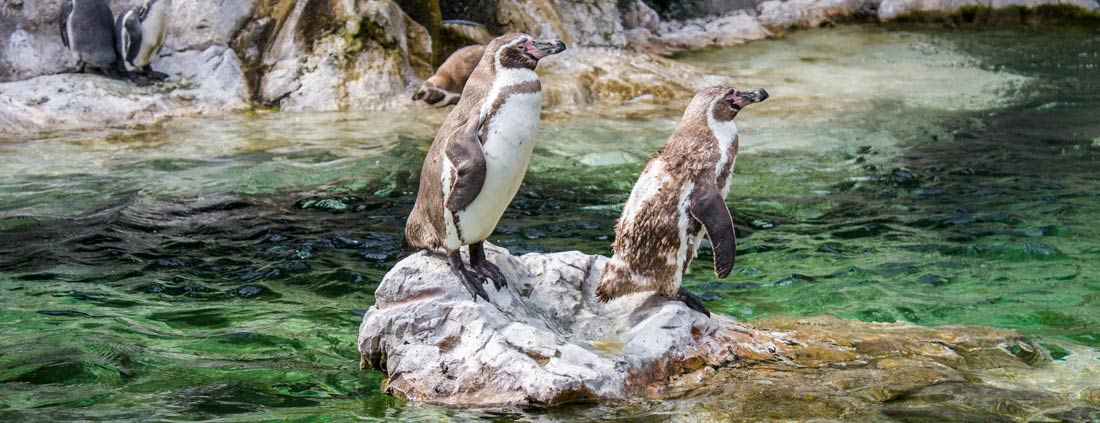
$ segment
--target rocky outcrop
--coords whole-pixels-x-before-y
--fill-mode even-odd
[[[699,89],[712,85],[733,83],[727,77],[711,75],[698,68],[655,55],[621,49],[594,47],[570,49],[559,56],[540,64],[543,84],[544,108],[560,110],[574,110],[593,105],[615,105],[641,101],[657,104],[666,104],[689,98]]]
[[[392,109],[400,102],[404,104],[411,85],[431,75],[432,42],[426,29],[404,14],[398,5],[391,1],[372,1],[344,2],[327,0],[323,1],[298,1],[262,59],[266,70],[261,79],[259,95],[261,102],[280,106],[284,110],[369,110]]]
[[[594,290],[607,258],[573,252],[512,256],[504,249],[489,247],[489,259],[500,266],[512,285],[499,291],[488,287],[490,301],[475,301],[451,273],[444,257],[420,252],[400,262],[385,276],[360,326],[359,345],[363,368],[380,369],[387,374],[384,390],[417,401],[468,407],[533,404],[557,404],[582,400],[678,397],[725,391],[731,397],[748,398],[778,389],[796,398],[799,391],[829,403],[857,404],[880,408],[889,400],[898,409],[903,395],[952,383],[964,390],[994,389],[993,373],[1012,368],[1024,373],[1051,359],[1038,345],[1005,330],[962,327],[928,328],[907,324],[862,323],[829,318],[792,318],[767,321],[750,326],[716,314],[711,320],[678,302],[644,292],[605,304],[595,301]]]
[[[26,79],[64,72],[77,64],[61,43],[57,22],[63,0],[11,0],[0,4],[0,92],[9,94],[0,113],[17,125],[1,130],[16,135],[55,130],[144,123],[155,117],[238,110],[256,105],[290,111],[378,110],[414,107],[407,97],[450,52],[468,44],[485,42],[494,34],[517,31],[566,40],[571,53],[543,64],[548,109],[571,109],[633,101],[667,102],[687,97],[704,81],[714,81],[697,69],[653,56],[712,46],[732,45],[771,36],[791,27],[813,27],[854,18],[888,20],[936,11],[951,13],[964,7],[997,7],[1071,4],[1096,15],[1099,0],[695,0],[688,2],[664,2],[660,13],[641,0],[469,0],[445,3],[423,0],[203,0],[173,2],[167,43],[153,67],[170,75],[169,84],[155,89],[128,86],[98,77],[49,78],[28,84]],[[77,81],[98,86],[98,93],[116,96],[103,100],[104,108],[80,120],[65,116],[80,108],[65,93],[80,92],[84,88],[65,85]],[[140,0],[107,0],[116,14]],[[63,126],[21,126],[35,122],[53,122]],[[135,103],[155,112],[134,113]],[[76,109],[56,108],[60,104],[72,104]]]

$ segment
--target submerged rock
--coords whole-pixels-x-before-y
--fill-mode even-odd
[[[656,399],[713,393],[755,404],[757,397],[775,398],[798,415],[840,418],[855,406],[881,417],[887,400],[892,414],[917,413],[926,403],[907,395],[950,382],[959,404],[967,404],[967,392],[996,389],[1020,395],[1023,391],[983,386],[991,369],[1025,371],[1050,360],[1041,348],[1009,331],[963,327],[928,328],[907,324],[864,323],[827,317],[774,319],[751,326],[716,314],[711,320],[680,303],[649,293],[640,293],[605,304],[595,301],[594,290],[607,258],[574,252],[513,256],[501,248],[489,246],[489,256],[509,279],[511,285],[500,291],[487,287],[491,302],[474,301],[450,271],[443,256],[421,252],[401,261],[388,273],[376,291],[376,303],[365,313],[358,336],[362,367],[386,372],[385,391],[413,400],[464,407],[563,403],[581,400]],[[797,411],[807,398],[818,398],[815,407]],[[1064,404],[1053,401],[1042,406],[1056,407]]]

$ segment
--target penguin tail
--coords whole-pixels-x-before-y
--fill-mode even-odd
[[[613,258],[607,262],[595,292],[597,299],[602,302],[606,302],[624,295],[634,292],[635,282],[634,284],[632,273],[626,263],[618,259]]]

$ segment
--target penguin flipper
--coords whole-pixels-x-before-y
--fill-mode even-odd
[[[66,48],[71,48],[67,28],[68,20],[72,10],[72,6],[69,1],[65,1],[63,4],[58,21],[61,38],[63,43]]]
[[[736,254],[736,237],[731,214],[720,191],[714,183],[698,185],[692,195],[692,205],[690,209],[692,216],[704,226],[711,243],[714,254],[714,263],[715,273],[718,278],[726,278],[732,270]]]
[[[457,132],[447,142],[444,152],[446,158],[452,165],[451,185],[445,205],[448,210],[455,211],[465,209],[478,197],[484,184],[486,176],[486,161],[479,135],[480,126],[477,121],[472,121]]]
[[[132,63],[137,57],[140,52],[142,41],[142,30],[138,6],[122,14],[118,23],[119,49],[119,56],[127,63]]]

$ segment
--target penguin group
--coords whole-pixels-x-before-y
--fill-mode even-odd
[[[167,75],[153,70],[151,64],[156,58],[167,36],[168,16],[173,0],[144,0],[140,4],[124,10],[116,20],[104,0],[65,0],[58,22],[63,43],[69,48],[78,61],[76,72],[85,72],[90,67],[110,76],[127,76],[142,86],[154,80],[165,80]]]
[[[482,49],[459,50],[412,98],[432,104],[456,104],[439,129],[422,166],[416,201],[406,222],[404,247],[446,254],[451,271],[474,299],[491,300],[483,285],[490,281],[498,291],[508,285],[505,274],[488,258],[484,245],[520,186],[533,151],[541,114],[541,82],[535,70],[540,60],[566,49],[561,40],[541,40],[526,34],[508,34],[496,38]],[[704,234],[710,239],[716,277],[726,278],[734,265],[737,238],[725,197],[729,190],[739,141],[734,119],[743,108],[769,98],[765,89],[741,90],[725,86],[713,86],[698,91],[665,146],[650,159],[627,200],[617,225],[613,256],[605,266],[595,293],[595,300],[606,302],[635,292],[655,292],[710,317],[701,299],[681,287],[682,279],[699,248]],[[460,248],[467,245],[469,266],[464,261]]]

